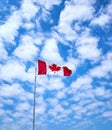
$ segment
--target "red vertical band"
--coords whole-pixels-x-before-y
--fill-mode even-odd
[[[69,76],[73,73],[72,72],[68,67],[64,66],[63,68],[64,76]]]
[[[46,62],[39,60],[38,61],[38,66],[37,64],[38,68],[38,73],[37,71],[38,75],[45,75],[47,73],[47,69]]]

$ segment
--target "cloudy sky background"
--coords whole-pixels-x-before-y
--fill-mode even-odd
[[[32,130],[33,91],[34,83],[34,72],[38,58],[50,63],[56,63],[60,65],[66,65],[72,69],[73,73],[71,77],[49,76],[38,76],[37,79],[36,108],[36,130],[98,130],[100,129],[105,130],[112,130],[112,1],[110,0],[0,0],[0,130]]]

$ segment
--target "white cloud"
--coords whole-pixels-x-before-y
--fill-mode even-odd
[[[38,12],[39,8],[33,4],[32,0],[24,0],[22,4],[21,11],[22,15],[20,15],[24,18],[22,19],[26,18],[27,20],[31,20],[31,18],[33,18],[36,14]]]
[[[10,60],[5,64],[0,66],[0,80],[5,80],[11,82],[16,79],[23,81],[26,81],[33,82],[34,76],[34,72],[31,73],[31,72],[29,69],[27,74],[26,70],[25,72],[26,67],[25,69],[25,65],[15,60]]]
[[[26,74],[24,72],[25,68],[24,65],[20,65],[18,62],[14,61],[11,61],[9,62],[5,65],[1,66],[1,71],[0,69],[1,73],[0,71],[1,75],[0,79],[1,78],[5,80],[9,80],[9,81],[13,79],[14,78],[19,78],[17,77],[21,78],[22,75],[26,76]]]
[[[93,90],[94,95],[99,97],[106,98],[111,98],[111,91],[109,90],[107,90],[103,87],[97,87],[97,88]]]
[[[56,98],[62,99],[66,97],[65,93],[63,92],[65,91],[60,90],[62,91],[58,92],[56,96],[58,97]]]
[[[1,100],[2,105],[8,104],[9,105],[13,105],[14,103],[13,99],[1,98],[3,97],[0,98]]]
[[[100,65],[90,70],[90,74],[92,77],[103,78],[101,77],[106,77],[107,79],[109,72],[112,72],[112,53],[110,52],[111,53],[107,53],[107,54],[103,60],[102,60]]]
[[[5,49],[3,42],[2,43],[0,39],[0,59],[1,61],[7,59],[7,57],[8,55],[6,50]]]
[[[30,22],[27,22],[25,23],[21,26],[26,28],[25,29],[29,30],[34,28],[34,23]]]
[[[60,21],[62,24],[65,23],[71,24],[73,21],[74,20],[82,20],[83,21],[88,20],[92,18],[93,8],[91,6],[81,5],[71,5],[67,4],[65,7],[65,8],[61,13],[60,17]]]
[[[74,4],[85,5],[91,5],[95,3],[95,1],[93,0],[80,0],[82,1],[77,0],[73,0]]]
[[[29,122],[31,121],[31,117],[29,113],[25,112],[27,113],[20,112],[16,112],[6,111],[5,112],[7,115],[6,114],[2,120],[3,126],[2,124],[3,128],[2,126],[1,130],[5,130],[9,128],[9,124],[11,129],[12,130],[16,130],[14,129],[18,130],[23,128],[25,123],[26,124],[28,124],[24,127],[28,129],[29,129],[30,126],[31,128],[31,124]],[[27,118],[26,116],[27,114]],[[15,121],[16,119],[16,123]]]
[[[88,44],[89,45],[79,46],[77,49],[78,54],[79,53],[82,58],[87,59],[94,60],[95,57],[96,59],[99,55],[99,51],[98,50],[94,45],[92,46]],[[91,51],[90,49],[91,47]]]
[[[82,33],[82,34],[78,39],[76,43],[77,51],[80,57],[86,59],[93,60],[95,60],[93,61],[98,60],[99,57],[101,53],[101,51],[97,48],[98,44],[98,38],[96,38],[89,35],[91,34],[87,34],[86,30],[85,32]]]
[[[53,110],[48,111],[48,114],[54,117],[55,119],[57,116],[57,112],[52,109]]]
[[[38,0],[33,0],[33,2],[35,2],[41,5],[42,7],[43,5],[46,9],[51,10],[54,5],[59,5],[61,2],[61,0],[53,0],[55,1],[51,0],[50,1],[48,0],[40,0],[42,1]]]
[[[4,85],[0,87],[0,96],[8,98],[7,97],[13,98],[17,98],[17,96],[20,96],[23,92],[24,94],[24,91],[22,87],[21,88],[19,84],[14,84],[10,85]]]
[[[85,107],[87,111],[86,115],[89,116],[97,114],[98,114],[100,115],[96,117],[103,117],[101,115],[104,111],[104,109],[105,103],[101,101],[94,101],[86,106]],[[101,108],[103,109],[100,109]]]
[[[104,102],[101,102],[101,101],[94,101],[94,102],[92,102],[91,104],[89,104],[86,107],[87,110],[90,110],[91,112],[89,112],[89,115],[90,113],[92,114],[96,112],[94,111],[93,110],[99,111],[98,109],[96,109],[97,107],[101,107],[105,105]],[[92,111],[91,111],[92,110]]]
[[[107,9],[107,13],[111,15],[112,15],[112,2],[108,5]]]
[[[96,25],[103,26],[107,24],[107,22],[108,24],[110,19],[109,15],[105,14],[103,14],[98,17],[93,19],[91,23],[92,25]]]
[[[53,64],[53,62],[56,63],[54,62],[58,63],[62,63],[63,61],[62,57],[60,56],[57,43],[55,39],[50,39],[46,40],[43,50],[42,49],[41,54],[42,58],[46,59],[47,61],[51,61]]]
[[[112,111],[107,111],[103,113],[103,117],[111,118],[110,117],[112,118]]]
[[[57,40],[59,42],[63,43],[65,45],[69,45],[67,41],[63,38],[64,37],[60,35],[57,31],[58,30],[53,30],[52,33],[53,38]],[[54,27],[54,29],[55,29],[55,28]],[[65,29],[65,31],[66,31],[66,30]]]
[[[48,82],[48,84],[46,84],[46,89],[51,90],[59,90],[63,88],[64,88],[64,84],[60,78],[50,78]]]
[[[37,115],[40,114],[41,114],[41,115],[45,113],[45,109],[46,110],[44,105],[42,105],[38,107],[35,109]]]
[[[60,101],[56,98],[48,98],[47,101],[48,104],[55,107],[59,102]]]
[[[37,93],[41,95],[43,95],[45,92],[45,88],[41,87],[38,86]]]
[[[36,110],[36,114],[44,114],[46,110],[46,104],[43,98],[43,96],[42,98],[41,96],[37,98],[36,103],[36,107],[37,105],[35,112]]]
[[[24,111],[27,111],[33,108],[28,104],[30,103],[26,102],[21,102],[23,103],[19,103],[16,107],[16,111],[22,111],[20,112]]]
[[[105,94],[105,89],[100,87],[99,87],[94,90],[95,94],[95,95],[100,96],[104,96]]]
[[[0,26],[0,38],[2,38],[4,40],[14,44],[14,40],[15,36],[19,35],[18,34],[18,30],[19,28],[22,24],[22,19],[27,18],[25,19],[29,20],[33,17],[34,17],[36,13],[38,10],[38,8],[30,1],[32,0],[24,0],[22,4],[21,10],[16,11],[11,14],[5,23]],[[28,26],[27,24],[27,28],[29,28]],[[31,25],[30,26],[31,28]]]
[[[0,108],[0,114],[1,116],[5,115],[5,110]]]
[[[101,15],[98,16],[93,18],[91,22],[91,25],[98,25],[102,27],[103,27],[108,24],[110,24],[112,17],[111,18],[112,12],[112,2],[109,4],[108,4],[106,8],[102,10],[100,10],[99,14]]]
[[[0,38],[2,38],[2,39],[11,43],[14,43],[14,37],[18,35],[18,30],[21,25],[21,19],[19,11],[15,11],[15,12],[11,14],[13,15],[10,15],[8,19],[4,24],[0,26]]]
[[[94,13],[93,7],[91,5],[77,4],[76,5],[70,4],[69,5],[68,1],[63,11],[61,12],[59,21],[58,30],[59,32],[65,34],[65,38],[67,38],[69,40],[75,40],[77,36],[74,29],[72,28],[72,24],[75,20],[82,21],[90,20],[93,16],[93,11]]]
[[[71,86],[72,90],[76,92],[76,91],[81,89],[82,90],[86,90],[91,88],[92,78],[87,75],[84,75],[84,76],[77,78],[76,81],[72,82]]]
[[[54,119],[62,121],[66,121],[67,119],[66,118],[71,112],[71,110],[66,109],[61,105],[63,104],[64,105],[68,105],[68,102],[63,102],[65,103],[61,102],[61,104],[57,98],[50,98],[48,100],[47,98],[47,103],[48,103],[50,107],[51,105],[51,109],[48,109],[48,115],[52,116],[53,118]],[[51,121],[54,122],[54,120]]]
[[[22,4],[21,9],[17,11],[13,10],[15,11],[12,13],[4,24],[0,26],[0,38],[2,38],[4,40],[14,44],[14,40],[15,36],[19,35],[18,34],[18,30],[22,24],[22,18],[23,20],[25,19],[29,20],[35,16],[39,9],[37,6],[35,6],[31,0],[24,0]],[[26,25],[27,29],[32,27],[31,23],[29,26],[28,24]]]
[[[25,36],[23,36],[20,44],[15,50],[13,54],[19,58],[21,59],[19,60],[28,61],[32,61],[35,57],[35,56],[38,52],[38,48],[34,45],[34,41],[32,37],[27,35]]]
[[[58,112],[62,113],[64,111],[63,107],[59,104],[57,104],[54,108],[56,112]]]
[[[82,106],[76,105],[71,105],[71,108],[69,109],[71,109],[74,114],[75,112],[74,117],[76,119],[81,119],[82,118],[82,114],[86,112],[85,108],[82,108]],[[76,112],[77,112],[77,113],[76,114]]]
[[[68,57],[67,62],[64,63],[64,66],[66,66],[72,70],[72,73],[75,73],[76,70],[78,65],[79,65],[80,61],[79,63],[79,60],[71,57]]]

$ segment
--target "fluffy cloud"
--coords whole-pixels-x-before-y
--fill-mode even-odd
[[[5,80],[11,82],[15,79],[17,79],[23,81],[27,81],[28,79],[29,82],[33,82],[34,75],[34,71],[31,73],[32,70],[28,70],[28,74],[25,70],[26,69],[24,64],[19,62],[15,60],[10,60],[5,64],[0,66],[0,73],[1,77],[0,75],[0,80]]]
[[[33,96],[30,92],[25,91],[20,85],[21,84],[16,83],[15,84],[7,85],[3,84],[2,86],[1,84],[0,91],[0,97],[3,98],[2,101],[2,103],[6,105],[6,104],[9,105],[13,105],[14,102],[13,99],[20,98],[17,100],[21,101],[25,101],[32,100]],[[10,100],[11,99],[13,100]]]
[[[61,0],[50,1],[48,0],[40,0],[42,1],[38,0],[33,0],[33,2],[35,2],[41,5],[42,6],[44,6],[47,10],[51,10],[54,5],[59,5],[61,2]]]
[[[60,90],[65,87],[65,85],[60,77],[52,77],[51,75],[51,78],[44,76],[38,76],[37,79],[38,85],[41,87],[43,87],[36,91],[39,93],[39,91],[41,95],[45,90],[53,91],[56,90]]]
[[[111,93],[110,95],[111,91],[109,90],[107,90],[103,87],[97,87],[97,88],[93,90],[95,96],[105,98],[111,98]]]
[[[109,4],[108,5],[106,9],[105,7],[105,11],[101,9],[99,12],[99,15],[98,16],[93,18],[91,22],[91,25],[97,25],[103,27],[108,24],[110,24],[110,22],[112,18],[111,17],[112,11],[111,6],[112,8],[112,3],[111,3]]]
[[[111,16],[112,12],[112,2],[108,5],[107,10],[108,14],[110,14]]]
[[[101,51],[97,48],[98,44],[98,38],[96,38],[89,35],[91,34],[86,33],[89,31],[86,31],[82,33],[81,37],[79,37],[76,43],[77,51],[80,57],[85,59],[94,60],[94,61],[98,59],[101,53]]]
[[[107,111],[103,113],[103,117],[107,117],[112,118],[112,111]]]
[[[44,97],[39,96],[41,97],[38,97],[37,102],[36,102],[39,107],[36,107],[36,114],[42,114],[41,115],[45,114],[46,108],[46,104],[43,98]],[[38,116],[39,115],[37,115],[37,116]]]
[[[63,61],[62,57],[60,56],[57,43],[55,39],[47,39],[45,43],[44,47],[41,53],[42,58],[46,59],[48,61],[57,62],[58,63],[62,63]]]
[[[3,86],[5,85],[3,85],[0,89],[1,89],[0,93],[1,91],[0,95],[4,97],[13,97],[13,98],[20,95],[22,92],[23,94],[23,90],[24,91],[22,87],[21,88],[19,84],[13,84],[12,86],[8,85]]]
[[[93,77],[102,78],[103,77],[107,78],[110,72],[111,74],[112,70],[112,65],[111,67],[112,61],[112,53],[111,52],[107,54],[103,60],[102,60],[100,65],[96,67],[91,70],[90,71],[90,75]],[[108,66],[108,67],[107,68],[107,66]]]
[[[92,78],[87,75],[84,75],[84,76],[77,78],[77,80],[73,82],[72,82],[71,86],[74,92],[75,91],[76,93],[76,91],[81,89],[85,90],[86,88],[86,90],[90,88],[91,88]]]
[[[40,9],[36,6],[34,4],[31,0],[24,0],[22,4],[21,11],[23,19],[24,18],[27,20],[31,20],[31,18],[33,18],[39,10]]]
[[[8,51],[6,51],[3,43],[0,39],[0,57],[1,61],[7,59],[7,55],[8,57],[7,52]]]
[[[60,17],[60,21],[61,23],[59,24],[64,24],[64,23],[68,24],[66,23],[70,24],[74,21],[72,20],[82,20],[83,21],[91,19],[93,11],[93,9],[90,5],[90,7],[85,5],[72,5],[66,4],[65,8],[61,14]],[[76,11],[79,10],[78,12]],[[66,17],[67,15],[67,19]]]
[[[21,42],[21,43],[15,50],[13,54],[19,58],[21,59],[19,60],[27,61],[31,61],[35,58],[34,57],[36,53],[37,55],[38,49],[34,44],[34,41],[32,37],[27,35],[25,36],[23,36]]]
[[[79,59],[71,58],[73,57],[68,57],[67,62],[63,63],[70,68],[71,68],[72,72],[72,73],[76,73],[75,72],[80,62]]]
[[[64,86],[64,84],[60,78],[51,78],[46,86],[46,89],[51,90],[61,90]]]
[[[92,20],[91,24],[94,25],[104,26],[105,25],[108,23],[109,23],[110,18],[107,14],[103,14],[98,17]]]
[[[76,2],[74,5],[73,3],[71,4],[68,2],[66,2],[66,5],[63,11],[61,12],[59,20],[58,30],[59,32],[64,34],[66,39],[69,40],[75,40],[75,36],[76,38],[77,36],[74,29],[72,27],[73,21],[75,24],[75,21],[86,21],[90,20],[93,16],[94,9],[93,8],[91,5],[87,5],[86,2],[84,5],[84,2],[80,3],[81,2]]]
[[[22,4],[21,9],[17,11],[14,10],[5,23],[0,26],[0,38],[2,38],[4,40],[14,44],[14,40],[15,36],[19,35],[18,34],[18,30],[23,23],[22,24],[22,20],[27,19],[28,21],[32,19],[31,18],[35,16],[39,9],[39,8],[36,7],[31,0],[24,0]]]
[[[18,30],[22,23],[19,11],[14,11],[16,12],[12,13],[12,15],[10,15],[6,22],[2,25],[0,27],[0,38],[2,38],[2,39],[11,43],[14,43],[14,37],[18,35]]]
[[[95,3],[95,1],[93,0],[83,0],[79,1],[77,0],[73,0],[74,4],[85,5],[91,5]]]
[[[29,104],[28,102],[21,102],[23,103],[19,103],[16,107],[16,111],[22,111],[20,112],[24,111],[27,111],[32,108]]]

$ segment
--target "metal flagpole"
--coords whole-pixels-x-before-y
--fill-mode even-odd
[[[35,108],[36,96],[36,80],[37,68],[35,68],[35,77],[34,90],[34,98],[33,111],[33,119],[32,130],[35,130]]]

